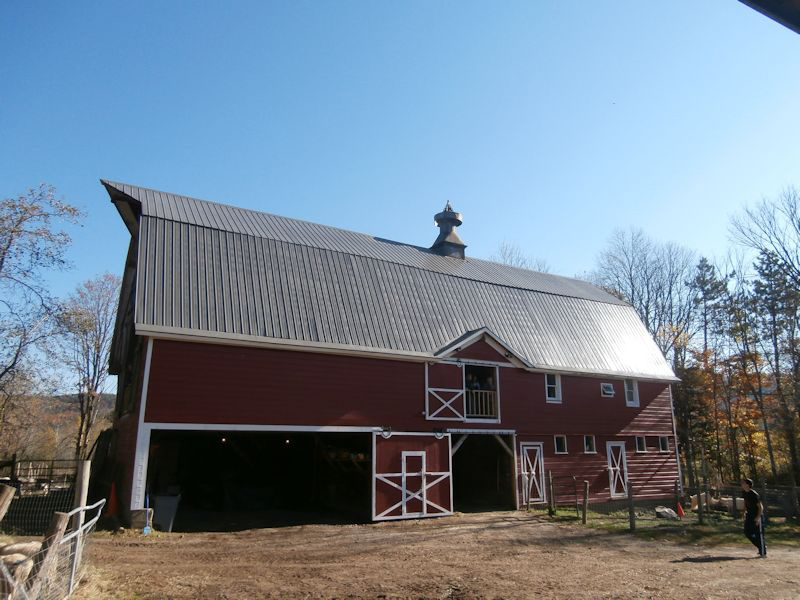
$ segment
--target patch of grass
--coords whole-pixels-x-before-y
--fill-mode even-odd
[[[706,517],[706,524],[700,525],[695,514],[690,514],[680,521],[657,519],[648,514],[646,518],[638,518],[636,522],[636,531],[631,534],[643,540],[668,541],[676,543],[709,545],[738,544],[744,540],[742,518],[733,518],[726,514],[714,513]],[[779,517],[771,519],[765,530],[767,544],[800,548],[800,521]],[[608,514],[589,511],[586,526],[612,533],[629,534],[629,523],[627,511],[620,511]],[[529,512],[556,522],[581,525],[581,520],[574,510],[559,508],[551,518],[546,511],[538,510]]]

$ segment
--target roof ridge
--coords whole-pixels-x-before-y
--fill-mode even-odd
[[[507,288],[539,292],[556,296],[580,299],[612,305],[628,305],[624,301],[615,297],[598,286],[577,278],[527,269],[477,257],[467,257],[463,259],[449,259],[491,266],[502,271],[512,271],[527,275],[531,274],[553,283],[562,282],[578,286],[588,286],[608,298],[587,298],[585,294],[553,291],[540,288],[531,283],[527,284],[504,281],[488,281],[484,278],[462,274],[448,273],[380,256],[372,255],[359,248],[353,248],[347,251],[332,247],[308,242],[281,239],[242,231],[230,225],[222,227],[201,223],[188,223],[195,226],[213,230],[225,231],[262,239],[272,239],[297,246],[327,250],[342,254],[353,255],[430,272],[435,272],[466,280],[487,283]],[[437,259],[444,258],[425,247],[381,237],[348,229],[244,207],[164,191],[100,178],[101,183],[112,187],[121,193],[141,203],[147,202],[131,195],[124,188],[168,196],[183,201],[197,202],[246,214],[264,215],[269,218],[279,219],[285,222],[307,225],[329,231],[340,232],[372,242],[386,243],[413,249]],[[156,218],[177,223],[187,222],[166,215],[146,214],[149,218]]]

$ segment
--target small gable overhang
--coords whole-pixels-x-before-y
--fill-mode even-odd
[[[470,360],[471,355],[470,348],[476,349],[486,344],[497,354],[497,358],[494,362],[507,362],[520,368],[530,369],[534,367],[519,353],[485,326],[475,330],[468,331],[439,349],[433,352],[434,357],[441,359],[457,359]],[[483,356],[479,354],[479,360],[486,360]]]

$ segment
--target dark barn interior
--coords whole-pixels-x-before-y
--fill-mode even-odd
[[[147,489],[150,496],[181,495],[173,531],[210,530],[228,530],[323,522],[364,522],[370,519],[371,487],[371,434],[360,433],[153,431]]]
[[[452,458],[453,478],[453,494],[454,510],[462,512],[474,512],[486,510],[499,510],[514,509],[513,484],[513,460],[493,435],[479,434],[472,434],[467,436]],[[504,439],[509,447],[514,447],[507,435]],[[453,445],[457,444],[458,436],[454,435]]]

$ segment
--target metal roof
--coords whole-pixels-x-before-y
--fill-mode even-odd
[[[632,307],[587,282],[510,267],[484,260],[443,257],[422,248],[339,229],[137,187],[103,181],[117,202],[120,193],[139,204],[139,248],[135,317],[137,327],[297,342],[417,354],[429,356],[466,332],[486,327],[504,340],[523,359],[535,368],[658,379],[674,379],[673,373]]]

